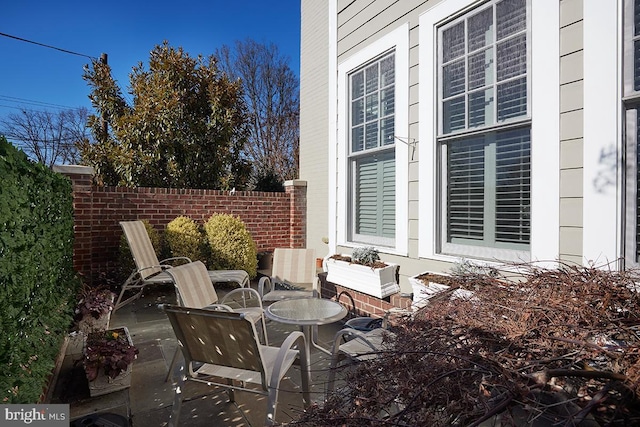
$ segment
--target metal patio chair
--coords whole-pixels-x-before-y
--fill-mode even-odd
[[[130,248],[136,267],[124,283],[114,306],[113,312],[141,297],[145,286],[160,284],[172,284],[173,282],[166,270],[172,267],[171,262],[180,260],[186,262],[191,262],[190,258],[182,257],[169,258],[159,261],[145,227],[143,221],[122,221],[120,223]],[[212,270],[208,272],[213,283],[228,282],[234,282],[245,288],[249,283],[249,274],[243,270]],[[134,290],[138,290],[135,294],[123,301],[125,293]]]
[[[263,302],[271,302],[283,299],[298,298],[319,297],[318,282],[318,278],[316,270],[316,258],[314,249],[301,249],[275,248],[273,258],[272,273],[270,277],[261,277],[258,284],[258,290]],[[286,289],[275,289],[278,286]]]
[[[259,295],[255,289],[248,287],[238,288],[228,292],[220,301],[213,284],[210,279],[205,265],[200,260],[166,270],[174,282],[178,301],[181,306],[193,308],[234,312],[245,314],[245,318],[255,325],[260,322],[265,345],[268,345],[268,339],[264,313]],[[181,350],[176,348],[165,382],[170,378]],[[252,303],[255,306],[247,306]]]
[[[297,331],[290,333],[280,347],[263,346],[259,343],[254,324],[242,313],[196,309],[185,307],[167,305],[163,307],[170,321],[185,359],[185,364],[175,391],[173,409],[169,426],[177,426],[184,394],[184,386],[187,381],[194,381],[213,386],[219,386],[227,389],[230,401],[234,402],[234,390],[241,390],[268,396],[265,425],[273,425],[275,419],[280,383],[296,360],[300,363],[303,404],[306,409],[310,403],[310,381],[304,335]],[[261,387],[246,388],[245,383],[257,384]]]
[[[344,359],[348,358],[356,362],[360,362],[373,359],[379,357],[384,348],[384,339],[386,334],[393,335],[393,332],[383,328],[377,328],[365,333],[352,328],[344,328],[336,333],[331,351],[332,355],[327,382],[327,394],[333,392],[337,367],[339,362]],[[349,340],[343,343],[344,338],[349,338]]]

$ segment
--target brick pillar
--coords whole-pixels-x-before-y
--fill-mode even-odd
[[[290,204],[289,215],[290,221],[289,225],[290,229],[289,232],[290,248],[306,248],[306,232],[307,186],[307,182],[302,180],[293,180],[284,182],[285,191],[290,197]]]
[[[74,218],[74,257],[73,262],[75,271],[83,275],[86,281],[91,281],[91,261],[93,249],[92,244],[92,222],[93,218],[92,205],[92,180],[94,173],[93,167],[70,165],[55,165],[53,170],[70,178],[72,183]]]

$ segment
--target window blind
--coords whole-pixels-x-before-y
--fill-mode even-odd
[[[355,161],[355,181],[356,186],[355,197],[355,234],[395,238],[395,155],[393,151],[380,154],[362,157]]]
[[[519,245],[530,243],[531,166],[530,155],[530,128],[519,129],[490,133],[449,142],[447,146],[447,242],[465,242],[485,246],[495,246],[496,244]]]
[[[496,139],[496,213],[495,217],[496,225],[496,241],[508,243],[530,243],[530,234],[531,172],[530,153],[530,131],[528,128],[498,133]]]
[[[462,141],[451,143],[447,152],[448,156],[448,174],[447,178],[448,188],[447,206],[448,228],[448,240],[452,241],[458,238],[475,240],[480,241],[484,239],[484,183],[485,167],[484,154],[485,144],[484,137],[466,139]]]

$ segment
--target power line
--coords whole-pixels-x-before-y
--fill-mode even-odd
[[[56,50],[66,53],[79,56],[88,58],[92,60],[97,60],[99,58],[88,55],[71,51],[53,46],[33,41],[19,37],[0,32],[0,36],[2,36],[29,43]]]
[[[6,105],[0,104],[0,108],[9,108],[21,110],[23,109],[19,107]]]
[[[0,94],[0,101],[32,105],[48,107],[68,109],[73,109],[76,107],[73,107],[41,101],[33,100],[5,95]]]
[[[36,107],[42,107],[41,109],[27,108],[23,105],[18,106],[14,106],[2,104],[0,104],[0,108],[8,108],[18,110],[22,112],[28,112],[37,113],[49,111],[45,106],[36,105]],[[70,110],[76,110],[83,107],[47,107],[49,108],[53,108],[57,110],[61,110],[63,111]],[[0,101],[4,101],[1,98]]]
[[[21,137],[7,132],[4,136],[11,139],[15,141],[19,141],[25,143],[60,143],[64,145],[69,145],[68,142],[71,141],[76,141],[80,138],[74,136],[68,137],[64,137],[55,138],[57,137],[52,137],[48,139],[30,138]]]

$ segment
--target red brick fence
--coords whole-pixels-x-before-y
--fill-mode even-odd
[[[232,193],[228,191],[212,190],[155,188],[98,187],[92,185],[93,168],[81,166],[57,166],[53,169],[67,176],[72,180],[75,227],[74,268],[90,279],[113,267],[117,261],[121,230],[118,222],[124,220],[146,219],[159,229],[178,216],[185,215],[200,223],[205,222],[213,213],[225,213],[240,217],[244,221],[256,244],[258,252],[272,250],[276,247],[306,247],[306,181],[286,181],[284,193],[241,191]]]

